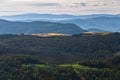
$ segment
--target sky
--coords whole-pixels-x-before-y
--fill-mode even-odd
[[[48,14],[65,14],[82,15],[99,14],[120,14],[120,0],[0,0],[0,15],[9,15],[22,14],[31,13]]]

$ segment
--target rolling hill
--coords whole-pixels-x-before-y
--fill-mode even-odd
[[[71,34],[79,34],[85,31],[85,30],[82,29],[78,26],[74,24],[68,23],[66,24],[65,22],[65,24],[53,22],[46,22],[40,21],[26,22],[16,22],[4,20],[0,20],[0,34],[25,34],[23,33],[29,34],[44,33],[56,33]]]
[[[58,14],[38,14],[33,13],[29,14],[24,14],[16,15],[4,16],[0,16],[1,19],[4,19],[12,21],[17,21],[26,22],[39,21],[43,21],[47,22],[45,21],[49,22],[47,21],[54,22],[58,22],[63,24],[64,23],[70,23],[75,24],[81,27],[82,28],[87,30],[92,28],[93,29],[99,29],[105,31],[116,32],[120,32],[120,27],[119,29],[120,25],[119,27],[120,23],[119,24],[120,19],[120,14],[116,15],[104,14],[100,14],[84,15],[74,15],[62,14],[56,15]],[[94,31],[98,31],[98,32],[100,31],[96,30]]]
[[[28,35],[0,35],[0,53],[1,55],[10,53],[13,54],[27,54],[38,57],[39,58],[44,62],[49,63],[74,63],[78,61],[85,60],[104,60],[109,58],[117,54],[120,50],[120,34],[118,33],[110,33],[112,34],[102,35],[90,35],[92,36],[86,35],[78,35],[70,36],[52,37],[43,37]]]
[[[110,31],[106,31],[99,29],[91,28],[86,30],[89,32],[108,32]]]
[[[0,35],[0,71],[1,75],[0,76],[0,80],[119,80],[120,78],[120,33],[109,33],[111,34],[101,35],[96,34],[92,35],[87,35],[83,34],[71,36],[64,36],[56,37],[58,36],[52,37],[54,36],[46,37],[42,37],[35,35],[28,35],[20,34],[16,35],[10,34],[4,35]],[[103,34],[105,33],[100,33]]]
[[[82,19],[78,19],[64,20],[59,22],[64,23],[71,23],[76,24],[80,26],[82,27],[80,28],[88,29],[92,28],[96,29],[100,29],[106,31],[116,32],[120,32],[120,25],[119,20],[120,22],[120,17],[115,17],[117,16],[113,17],[115,16],[110,17],[102,16],[101,17],[97,17]]]

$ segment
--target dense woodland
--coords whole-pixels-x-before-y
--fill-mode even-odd
[[[107,67],[106,68],[102,68],[105,66],[103,65],[100,65],[93,61],[92,63],[87,62],[83,64],[82,62],[82,65],[86,65],[90,67],[89,68],[85,68],[77,67],[76,68],[72,66],[68,66],[50,65],[50,64],[48,65],[44,63],[41,62],[38,58],[30,56],[31,55],[16,54],[18,55],[6,54],[8,55],[1,56],[0,59],[0,79],[3,80],[120,80],[120,67],[119,63],[120,57],[119,55],[116,59],[115,57],[110,59],[106,62]],[[104,62],[101,62],[101,64],[104,64]],[[111,67],[112,64],[115,67]],[[110,63],[112,62],[114,62],[115,63]],[[81,66],[80,62],[78,65],[80,64]],[[110,62],[108,61],[110,60]],[[108,64],[109,62],[109,66]],[[101,66],[101,68],[99,67]],[[95,68],[92,68],[93,67]]]
[[[27,35],[22,35],[24,34],[18,35],[10,35],[12,34],[4,35],[0,35],[0,80],[120,80],[120,33],[110,33],[112,34],[104,35],[76,35],[64,37],[43,37]]]
[[[0,35],[0,54],[9,54],[7,53],[15,54],[21,53],[19,54],[28,54],[39,57],[41,60],[50,63],[73,63],[81,60],[85,60],[106,59],[111,57],[119,53],[120,49],[120,34],[118,33],[112,33],[114,34],[104,35],[77,35],[65,37],[43,37],[27,35]]]

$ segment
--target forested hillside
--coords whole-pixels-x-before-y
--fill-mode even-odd
[[[0,35],[0,54],[4,54],[11,53],[11,54],[15,53],[15,54],[19,53],[28,54],[39,57],[41,59],[46,62],[55,63],[73,63],[82,60],[89,60],[102,59],[106,59],[111,57],[116,54],[120,51],[120,34],[118,33],[111,33],[113,34],[103,35],[78,35],[70,36],[52,37],[43,37],[27,35]]]
[[[120,80],[120,33],[100,34],[101,33],[92,35],[88,34],[84,34],[69,36],[42,37],[38,36],[28,35],[20,34],[22,35],[10,35],[12,34],[4,35],[0,35],[0,80]]]
[[[28,34],[43,33],[56,33],[71,34],[79,34],[81,33],[86,31],[82,29],[78,26],[74,24],[68,23],[64,24],[55,22],[41,21],[26,22],[9,21],[0,19],[0,34],[24,34],[24,33]]]

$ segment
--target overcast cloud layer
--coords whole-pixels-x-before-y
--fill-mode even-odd
[[[50,14],[73,14],[80,15],[97,14],[120,14],[120,0],[0,0],[0,15],[10,15],[17,14],[32,13],[36,13],[45,14],[43,13]]]

